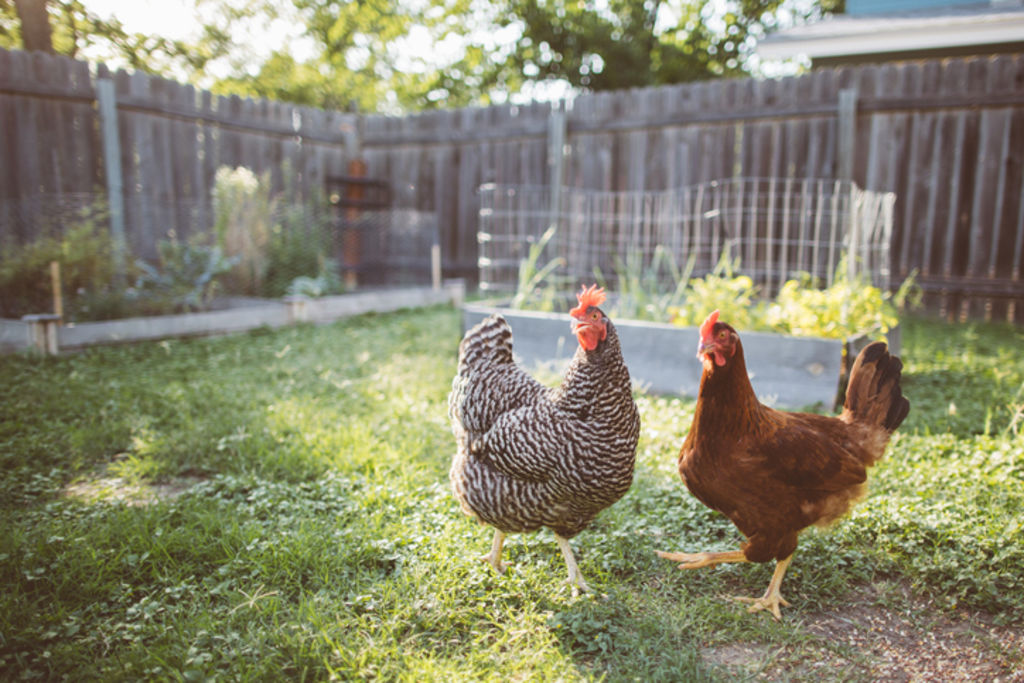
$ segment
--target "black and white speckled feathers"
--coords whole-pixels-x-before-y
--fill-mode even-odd
[[[453,490],[465,511],[505,532],[526,532],[545,526],[568,539],[586,527],[600,511],[620,499],[631,487],[639,429],[639,415],[631,394],[631,384],[614,326],[608,320],[607,335],[592,352],[578,348],[560,386],[549,390],[513,362],[511,328],[501,315],[493,315],[467,332],[460,346],[459,366],[449,398],[449,414],[458,449],[449,472]]]

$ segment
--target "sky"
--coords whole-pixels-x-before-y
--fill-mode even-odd
[[[115,16],[121,20],[129,31],[135,32],[163,34],[169,37],[184,37],[195,28],[196,23],[190,0],[84,0],[84,4],[88,9],[105,18]]]

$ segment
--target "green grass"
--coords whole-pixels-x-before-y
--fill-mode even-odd
[[[643,428],[634,489],[573,541],[583,573],[598,594],[574,598],[562,584],[565,569],[550,532],[511,537],[505,552],[514,567],[501,578],[475,559],[489,548],[491,531],[463,516],[448,490],[447,471],[454,445],[445,410],[459,336],[457,312],[444,307],[238,336],[99,349],[56,358],[0,357],[0,679],[138,680],[382,678],[392,680],[715,680],[729,675],[702,662],[701,647],[737,641],[796,648],[816,638],[799,626],[819,609],[842,604],[867,582],[897,580],[949,607],[983,611],[999,622],[1020,622],[1024,609],[1024,423],[1024,330],[992,325],[950,326],[918,319],[904,323],[905,391],[913,406],[887,460],[875,470],[869,498],[833,529],[805,533],[783,588],[793,604],[780,624],[721,599],[721,593],[755,595],[768,583],[771,566],[737,565],[684,573],[654,556],[653,549],[732,549],[739,539],[731,524],[686,495],[675,473],[675,454],[692,419],[693,401],[640,395]],[[156,483],[193,483],[183,494],[144,504],[140,496]]]

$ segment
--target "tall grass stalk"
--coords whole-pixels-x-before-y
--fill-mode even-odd
[[[554,278],[557,269],[565,266],[566,262],[563,257],[558,256],[541,263],[542,258],[548,245],[557,234],[557,224],[552,224],[537,241],[529,246],[528,255],[519,264],[517,287],[510,306],[517,309],[531,308],[536,310],[549,311],[553,309],[555,300],[558,293],[557,282]]]

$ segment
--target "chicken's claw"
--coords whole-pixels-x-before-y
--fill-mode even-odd
[[[477,559],[482,562],[485,562],[491,565],[496,572],[500,575],[504,573],[510,564],[502,562],[500,558],[492,558],[491,552],[478,557]]]
[[[790,603],[783,598],[780,594],[767,594],[759,598],[745,597],[734,597],[731,599],[751,605],[746,609],[750,613],[755,613],[765,609],[769,610],[777,621],[781,621],[781,613],[780,606],[790,607]]]
[[[489,563],[499,575],[503,574],[508,565],[502,562],[501,557],[502,549],[505,538],[505,534],[496,528],[492,544],[491,552],[477,558],[481,561]]]
[[[766,609],[770,611],[777,621],[781,621],[780,605],[787,607],[791,605],[781,596],[780,588],[783,577],[792,559],[792,555],[777,562],[772,578],[764,595],[760,598],[739,597],[735,599],[741,602],[749,603],[748,612],[753,613]]]
[[[571,592],[573,598],[578,597],[580,591],[587,593],[593,592],[583,578],[582,575],[577,572],[576,576],[567,578],[565,582],[565,585],[571,586]]]

